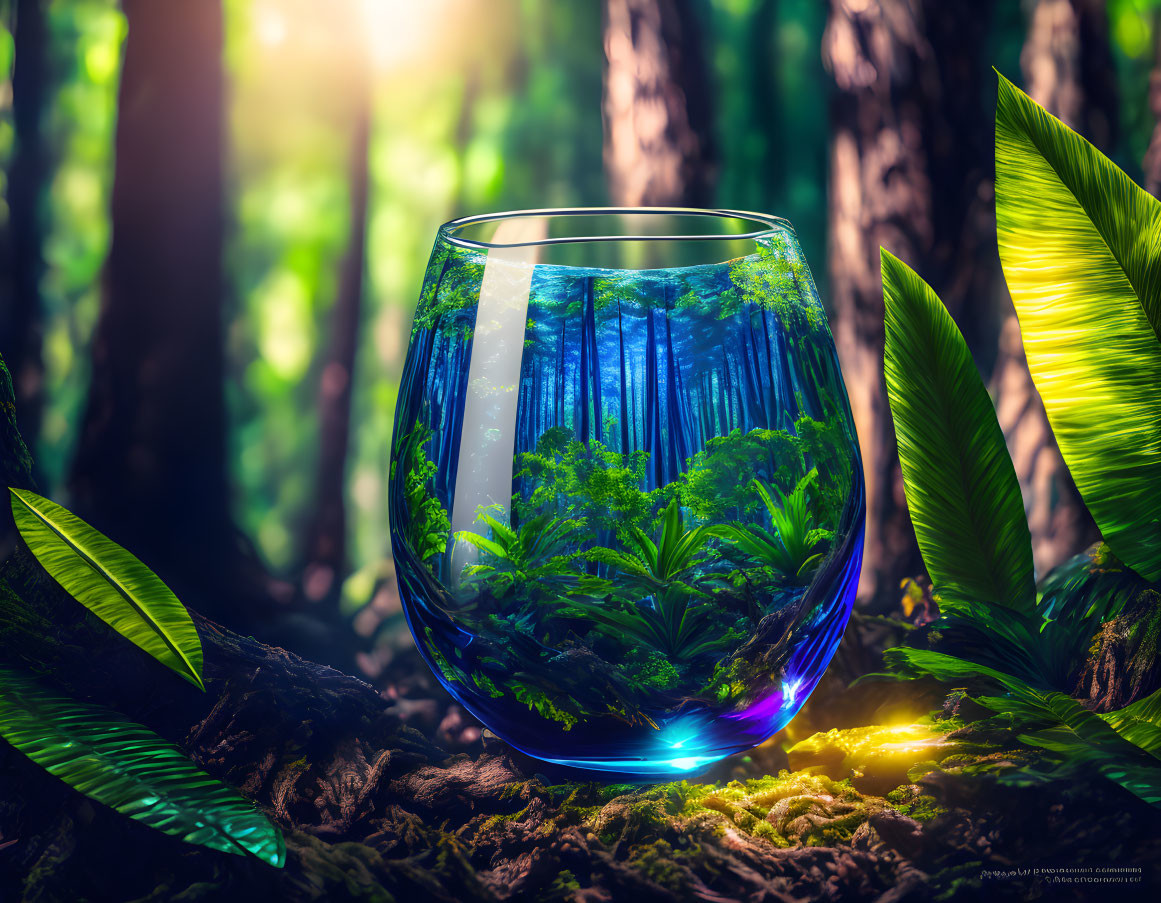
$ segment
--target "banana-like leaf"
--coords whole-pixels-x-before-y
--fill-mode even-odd
[[[141,725],[130,722],[114,711],[58,695],[17,671],[0,667],[0,735],[30,759],[87,796],[153,828],[191,843],[239,855],[252,855],[278,868],[284,864],[285,850],[280,830],[235,791],[197,768],[179,749]]]
[[[1140,188],[1096,149],[1000,75],[996,122],[996,213],[1000,257],[1019,320],[1029,367],[1064,459],[1105,540],[1119,558],[1151,581],[1161,580],[1161,326],[1161,203]]]
[[[967,606],[982,601],[1030,612],[1036,604],[1031,543],[1018,481],[990,399],[960,331],[933,290],[912,270],[884,249],[882,259],[885,314],[885,376],[896,433],[909,510],[923,558],[944,607]]]
[[[203,654],[200,640],[188,611],[161,579],[133,555],[60,506],[28,490],[10,489],[12,512],[20,534],[44,569],[73,597],[126,638],[204,691],[202,676]]]

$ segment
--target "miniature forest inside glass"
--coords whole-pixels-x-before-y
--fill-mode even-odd
[[[397,555],[413,630],[453,694],[507,740],[542,757],[628,773],[682,773],[761,742],[786,723],[813,689],[840,636],[851,604],[862,541],[861,471],[850,416],[823,309],[792,232],[761,238],[754,254],[728,262],[668,270],[611,270],[537,264],[530,276],[524,328],[510,345],[490,334],[482,286],[484,266],[521,267],[438,239],[415,323],[397,418],[393,485],[399,508]],[[474,356],[500,357],[521,353],[517,390],[468,400]],[[487,496],[487,481],[496,455],[510,492]]]

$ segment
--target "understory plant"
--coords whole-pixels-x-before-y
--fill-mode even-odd
[[[468,531],[458,531],[454,537],[470,544],[487,555],[484,562],[470,565],[464,570],[466,575],[486,584],[489,592],[497,599],[503,599],[511,593],[536,589],[568,594],[579,589],[599,589],[604,587],[603,581],[595,581],[578,572],[572,548],[585,527],[585,520],[556,518],[543,514],[532,517],[514,529],[490,514],[481,513],[480,518],[490,529],[490,538]]]
[[[797,593],[797,575],[806,573],[831,533],[814,528],[806,494],[814,479],[808,475],[788,497],[776,487],[758,486],[754,495],[765,500],[771,526],[750,538],[779,551],[759,550],[759,556],[779,554],[777,569],[734,546],[718,525],[693,524],[675,492],[649,531],[631,522],[599,533],[618,546],[597,545],[587,519],[537,514],[513,526],[489,512],[479,512],[487,535],[461,530],[454,537],[478,550],[480,560],[465,567],[463,588],[477,597],[467,603],[472,613],[479,670],[471,674],[453,662],[441,660],[443,672],[493,698],[510,695],[568,730],[584,717],[609,715],[631,723],[653,724],[641,708],[645,701],[682,684],[694,687],[712,684],[716,659],[743,640],[766,612],[749,586],[760,584],[766,599],[782,585]],[[584,701],[594,680],[605,686],[598,711],[591,711]],[[581,648],[586,657],[583,673],[567,660]],[[530,662],[537,662],[538,681],[530,683],[523,678]],[[746,559],[745,567],[731,571],[729,554]],[[477,603],[482,595],[501,603],[500,611]],[[736,576],[744,572],[748,583],[739,589]]]
[[[1161,205],[1089,144],[1000,75],[996,122],[996,207],[1000,256],[1019,320],[1028,363],[1065,462],[1104,539],[1104,546],[1036,588],[1029,534],[1019,484],[990,398],[959,330],[934,292],[907,266],[884,250],[882,260],[886,323],[885,374],[912,522],[942,615],[926,634],[931,648],[896,647],[885,654],[894,673],[987,688],[974,698],[1043,755],[1041,770],[1025,767],[1001,777],[1022,782],[1094,769],[1145,801],[1161,805],[1161,690],[1111,712],[1098,713],[1073,693],[1095,634],[1132,600],[1155,606],[1161,561]]]
[[[817,527],[812,507],[808,500],[808,492],[818,480],[818,470],[814,468],[802,478],[789,495],[756,479],[751,483],[765,507],[770,520],[770,529],[757,525],[727,524],[713,528],[715,534],[729,541],[746,555],[794,583],[807,583],[813,570],[825,553],[826,543],[834,537],[833,531]]]
[[[576,603],[570,609],[605,630],[622,631],[676,658],[688,658],[721,648],[730,640],[726,634],[702,629],[712,612],[706,603],[711,597],[712,587],[720,585],[720,575],[702,572],[701,568],[713,555],[708,545],[714,531],[708,526],[687,527],[679,502],[675,498],[666,509],[660,529],[654,539],[634,525],[627,530],[626,552],[597,547],[583,554],[586,559],[613,567],[612,599],[605,603]]]
[[[284,864],[285,850],[280,830],[236,791],[200,770],[180,749],[147,728],[106,707],[66,696],[20,669],[5,665],[0,666],[0,736],[28,758],[87,796],[131,818],[188,842],[227,852],[255,857],[278,868]],[[202,644],[189,612],[166,585],[136,557],[57,504],[25,489],[10,489],[12,515],[20,535],[39,564],[71,596],[120,635],[204,693]]]
[[[491,512],[479,513],[487,535],[461,530],[454,537],[478,549],[479,561],[465,567],[466,587],[501,601],[520,599],[511,612],[522,621],[532,618],[549,629],[554,621],[570,629],[587,620],[598,633],[619,640],[628,639],[683,661],[721,650],[736,638],[726,629],[707,629],[712,618],[733,623],[737,618],[716,594],[742,583],[767,589],[806,584],[834,534],[817,522],[816,510],[822,506],[818,470],[813,468],[786,492],[775,482],[753,479],[729,509],[764,511],[769,526],[741,522],[701,524],[693,513],[704,508],[686,483],[672,483],[647,493],[637,486],[649,453],[634,453],[629,461],[593,441],[588,448],[554,427],[542,437],[536,454],[520,454],[518,477],[532,482],[530,498],[514,501],[519,523],[513,527]],[[787,444],[801,473],[805,453],[795,448],[796,436],[780,431],[756,430],[710,441],[719,456],[735,446],[763,456],[783,458]],[[765,612],[751,603],[744,615],[759,619]],[[785,479],[785,464],[770,469]],[[729,579],[729,561],[741,563]],[[693,458],[690,473],[701,473]]]
[[[409,516],[404,520],[406,538],[420,562],[424,562],[445,551],[450,527],[448,516],[437,496],[430,491],[431,481],[437,470],[435,463],[429,460],[424,450],[433,435],[421,417],[407,433],[400,432],[397,440],[396,455],[391,468],[403,467],[405,475],[404,501]]]

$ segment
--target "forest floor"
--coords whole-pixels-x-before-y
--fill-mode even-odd
[[[1103,779],[1012,788],[997,781],[993,767],[1022,764],[1015,736],[983,735],[964,723],[963,700],[931,684],[863,684],[849,690],[844,671],[858,660],[862,626],[855,624],[831,672],[787,733],[748,755],[733,757],[693,780],[641,786],[579,780],[512,751],[473,722],[438,685],[413,650],[400,649],[377,677],[378,688],[195,618],[206,646],[207,697],[174,697],[166,686],[138,688],[130,665],[86,686],[178,743],[208,772],[241,788],[283,826],[287,861],[280,871],[254,860],[191,847],[91,803],[7,747],[0,749],[0,899],[39,901],[352,900],[734,901],[847,900],[1093,899],[1092,878],[1050,869],[1139,868],[1100,889],[1123,899],[1157,884],[1161,849],[1161,814]],[[65,670],[56,678],[74,693],[80,680]],[[35,597],[8,567],[6,584]],[[917,717],[934,708],[934,721]]]
[[[732,757],[689,781],[644,785],[614,783],[549,769],[489,736],[443,691],[409,645],[363,662],[376,685],[219,626],[190,609],[204,652],[204,694],[139,651],[69,597],[20,545],[0,565],[0,664],[25,670],[64,695],[105,705],[173,742],[211,775],[238,788],[281,825],[287,848],[285,867],[189,845],[90,801],[5,743],[0,743],[0,902],[261,901],[677,901],[1084,899],[1157,895],[1161,880],[1161,813],[1106,779],[1075,769],[1068,780],[1045,780],[1014,732],[984,725],[965,694],[926,682],[851,682],[880,669],[879,652],[911,627],[896,619],[856,615],[823,681],[782,735],[749,754]],[[0,378],[0,475],[10,487],[31,485],[30,460],[15,427],[10,383]],[[1109,660],[1115,677],[1130,666],[1115,656]]]

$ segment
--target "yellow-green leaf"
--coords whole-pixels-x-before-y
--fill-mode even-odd
[[[74,700],[51,691],[22,673],[0,667],[0,736],[41,767],[89,797],[151,827],[190,843],[240,855],[252,855],[277,868],[284,864],[285,850],[280,830],[234,790],[197,768],[180,750],[142,725],[131,722],[112,710]]]
[[[998,242],[1005,275],[1018,315],[1028,364],[1062,453],[1083,498],[1114,554],[1151,581],[1161,580],[1161,341],[1161,203],[1140,188],[1097,150],[1000,75],[996,122],[996,197]]]
[[[1098,716],[1129,741],[1161,759],[1161,689],[1146,697],[1117,710]]]
[[[202,676],[203,653],[200,640],[188,611],[161,579],[133,555],[59,505],[30,491],[10,488],[12,512],[20,534],[44,569],[73,597],[126,638],[204,691]]]
[[[959,329],[934,291],[910,268],[883,249],[881,261],[885,311],[885,346],[884,371],[910,514],[925,564],[945,607],[989,602],[1028,612],[1036,605],[1031,542],[1018,481],[991,401]]]

